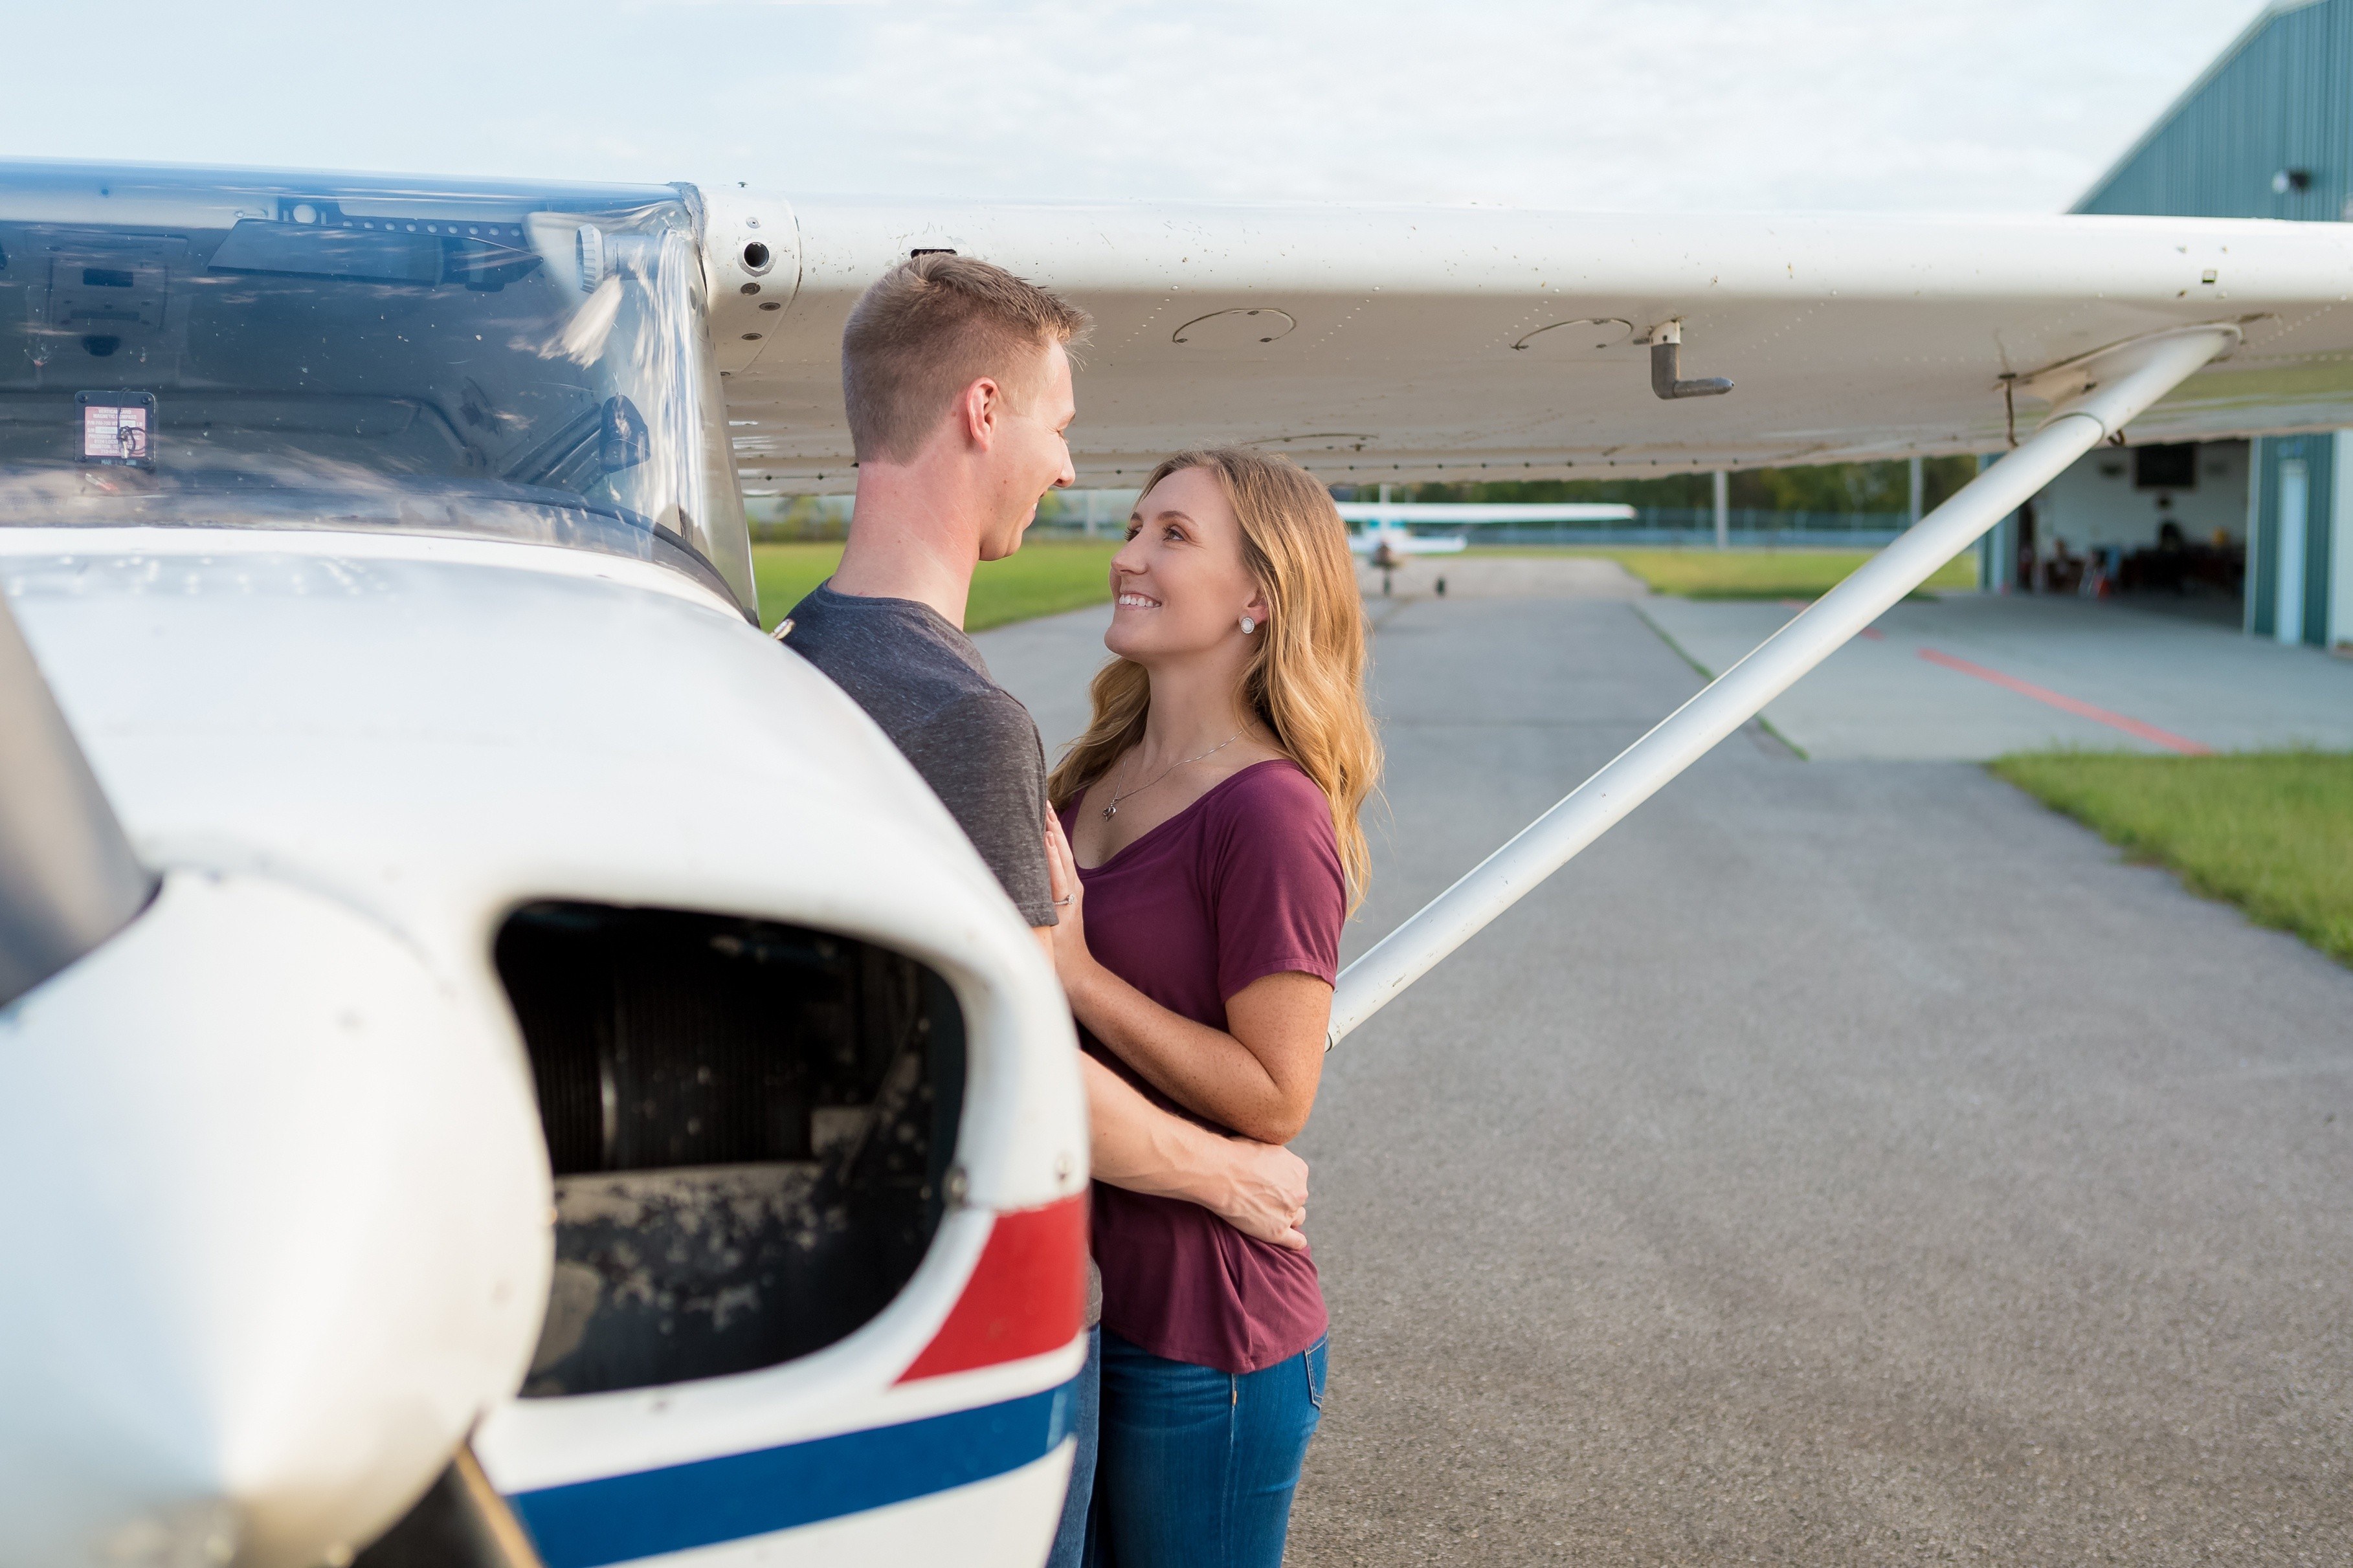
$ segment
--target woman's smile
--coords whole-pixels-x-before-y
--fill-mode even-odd
[[[1115,602],[1117,608],[1161,608],[1161,601],[1130,588],[1119,594]]]

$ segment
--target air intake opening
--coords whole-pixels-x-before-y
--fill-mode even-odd
[[[649,1386],[770,1366],[836,1342],[878,1314],[910,1278],[939,1225],[963,1096],[964,1025],[950,987],[924,965],[870,943],[775,922],[666,910],[543,902],[518,910],[501,930],[494,954],[529,1049],[556,1182],[556,1270],[543,1338],[523,1392],[530,1398]]]

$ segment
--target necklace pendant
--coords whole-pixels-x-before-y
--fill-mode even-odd
[[[1107,820],[1114,816],[1118,806],[1114,804],[1103,807],[1101,816]]]

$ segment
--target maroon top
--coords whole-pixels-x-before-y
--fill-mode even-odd
[[[1225,1030],[1227,999],[1264,975],[1296,971],[1334,982],[1345,907],[1345,881],[1328,802],[1314,782],[1287,758],[1244,767],[1095,868],[1081,868],[1088,942],[1094,958],[1152,1000],[1196,1022]],[[1097,1184],[1093,1188],[1093,1247],[1103,1278],[1103,1325],[1155,1355],[1240,1374],[1264,1369],[1308,1348],[1326,1331],[1326,1314],[1311,1255],[1253,1240],[1196,1204]],[[1082,1028],[1082,1045],[1163,1108],[1214,1127],[1174,1104]],[[1076,808],[1062,813],[1067,831]]]

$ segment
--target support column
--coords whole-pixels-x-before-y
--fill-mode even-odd
[[[1719,470],[1713,474],[1713,495],[1715,543],[1717,551],[1728,550],[1728,471]]]
[[[2006,594],[2010,591],[2014,545],[2014,512],[2004,517],[1978,540],[1978,585],[1981,592]],[[1980,453],[1977,458],[1978,471],[1981,474],[1998,459]]]
[[[2272,555],[2272,622],[2275,640],[2286,646],[2305,641],[2306,559],[2310,511],[2310,479],[2307,459],[2301,455],[2284,458],[2278,463],[2274,520],[2275,543]]]
[[[2324,647],[2353,647],[2353,429],[2336,432],[2327,548],[2327,586],[2325,611]]]
[[[1908,460],[1908,525],[1917,525],[1924,514],[1925,483],[1924,458],[1915,455]]]
[[[2263,607],[2262,590],[2265,579],[2262,567],[2263,538],[2263,513],[2269,488],[2266,471],[2268,438],[2258,437],[2248,441],[2248,477],[2246,515],[2243,534],[2243,568],[2242,584],[2243,634],[2253,637],[2260,634],[2269,620]]]

